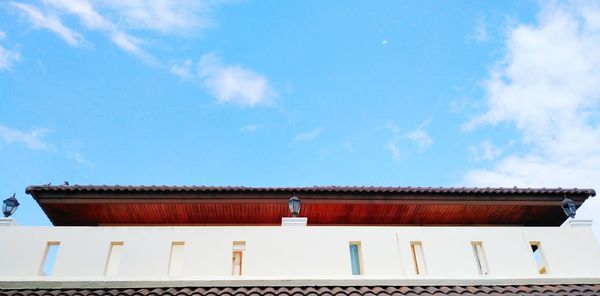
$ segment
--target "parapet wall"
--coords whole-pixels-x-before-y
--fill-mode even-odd
[[[389,227],[321,226],[317,227],[237,226],[220,227],[198,226],[154,227],[26,227],[14,226],[0,227],[0,250],[2,265],[0,269],[0,287],[2,282],[33,281],[131,281],[152,279],[157,281],[214,280],[228,281],[257,280],[411,280],[477,280],[530,279],[538,281],[549,279],[600,278],[600,250],[588,226],[566,226],[560,227]],[[359,243],[360,274],[354,276],[349,245]],[[240,275],[236,275],[235,260],[241,260]],[[49,248],[56,248],[55,259],[47,254]],[[542,253],[532,252],[532,244],[541,249]],[[241,258],[234,259],[234,252],[242,252]],[[46,276],[43,271],[45,267],[50,270]],[[544,268],[540,274],[540,259]]]

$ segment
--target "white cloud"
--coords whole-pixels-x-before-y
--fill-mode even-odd
[[[475,26],[475,30],[473,34],[470,36],[470,40],[471,39],[478,43],[483,43],[489,40],[489,36],[485,19],[483,16],[479,16],[477,19]]]
[[[60,146],[59,150],[64,157],[79,164],[92,165],[86,158],[82,152],[81,149],[82,144],[77,140],[68,140],[70,141],[63,142]]]
[[[85,158],[83,154],[80,150],[80,144],[75,141],[66,142],[58,146],[47,142],[43,139],[50,133],[50,130],[46,128],[40,128],[29,131],[25,131],[16,129],[0,124],[0,143],[4,142],[5,143],[11,144],[15,143],[24,145],[31,150],[43,150],[49,152],[55,153],[75,162],[81,164],[90,164]]]
[[[568,7],[550,3],[543,4],[537,24],[531,25],[520,24],[510,29],[506,42],[507,46],[505,59],[492,70],[486,85],[488,111],[465,125],[472,128],[485,124],[511,123],[515,125],[525,143],[531,147],[530,151],[519,155],[510,155],[498,161],[492,169],[470,171],[466,177],[467,182],[474,184],[535,185],[573,186],[594,185],[600,178],[600,126],[599,122],[600,88],[600,37],[600,27],[595,23],[600,13],[600,7],[579,3]]]
[[[424,129],[430,124],[430,118],[424,122],[416,129],[407,133],[400,138],[408,139],[412,141],[418,145],[420,150],[422,151],[430,147],[433,143],[433,141],[429,134]]]
[[[0,71],[5,70],[10,70],[11,68],[14,63],[19,61],[20,59],[20,53],[16,51],[12,51],[0,46]]]
[[[268,79],[262,75],[238,65],[224,65],[214,54],[205,54],[201,58],[198,64],[198,72],[197,77],[201,80],[203,85],[207,92],[214,96],[218,102],[251,107],[259,105],[267,105],[273,102],[276,94],[270,85]]]
[[[67,158],[81,164],[84,163],[86,163],[86,161],[82,153],[78,151],[67,151],[67,155],[66,153]]]
[[[461,98],[459,99],[451,100],[448,106],[449,107],[449,111],[453,113],[457,113],[464,110],[468,105],[467,99],[465,98]]]
[[[244,126],[238,131],[245,133],[249,133],[254,132],[265,127],[265,124],[252,124]]]
[[[20,59],[20,54],[19,52],[7,49],[0,45],[0,71],[6,70],[10,70],[13,64],[19,61]],[[6,35],[4,31],[0,31],[0,40],[4,39]]]
[[[103,7],[118,15],[118,21],[131,28],[153,30],[168,33],[186,33],[211,26],[213,22],[207,14],[210,10],[214,2],[204,1],[180,0],[130,0],[126,1],[118,0],[101,0],[97,2]]]
[[[75,46],[90,45],[82,34],[64,25],[63,20],[70,16],[77,17],[84,29],[101,32],[118,48],[139,58],[148,64],[159,65],[157,59],[144,48],[149,42],[130,33],[129,30],[144,30],[169,34],[186,35],[193,33],[197,36],[198,31],[212,26],[213,22],[210,14],[215,7],[228,1],[158,0],[133,0],[129,1],[111,0],[40,0],[41,4],[32,4],[15,1],[10,4],[25,14],[30,21],[33,28],[50,30],[70,45]],[[221,65],[213,55],[207,55],[201,62],[202,68],[198,71],[191,69],[191,61],[187,61],[180,65],[173,65],[170,70],[174,74],[186,79],[197,77],[201,79],[206,89],[221,102],[249,106],[270,103],[276,96],[267,79],[262,75],[240,66]]]
[[[324,130],[323,126],[315,129],[297,134],[294,138],[293,140],[296,142],[303,141],[310,141],[316,139]]]
[[[398,146],[398,142],[396,140],[392,140],[388,142],[386,146],[387,150],[391,153],[393,159],[395,160],[399,160],[401,157],[401,151]]]
[[[145,61],[152,63],[154,59],[140,47],[141,40],[135,37],[130,35],[116,25],[108,18],[102,15],[89,0],[42,0],[45,4],[54,8],[63,13],[71,14],[77,16],[86,27],[91,30],[96,30],[104,32],[114,44],[123,50],[132,54],[140,58]]]
[[[4,125],[0,123],[0,139],[7,143],[19,143],[23,144],[30,149],[35,150],[44,150],[50,148],[50,145],[42,139],[50,132],[46,129],[36,129],[32,131],[28,132],[23,131],[11,128]]]
[[[181,63],[176,63],[171,66],[170,71],[173,74],[183,79],[189,79],[193,77],[194,76],[192,68],[193,64],[192,60],[188,59]]]
[[[17,2],[12,2],[13,6],[24,12],[30,20],[34,28],[50,30],[58,35],[69,44],[75,46],[88,44],[81,34],[65,26],[62,20],[63,15],[74,15],[79,19],[85,28],[102,32],[119,48],[142,59],[149,63],[156,63],[155,59],[143,49],[144,40],[128,33],[129,29],[139,29],[163,33],[188,34],[211,26],[213,22],[208,14],[213,7],[223,2],[216,1],[168,0],[133,0],[129,1],[111,0],[40,0],[44,5],[36,5]]]
[[[75,46],[84,45],[86,42],[82,35],[75,31],[65,26],[62,22],[59,17],[54,14],[46,14],[42,12],[34,6],[22,3],[13,2],[12,5],[26,14],[32,24],[33,27],[37,29],[46,29],[53,32],[70,45]]]
[[[44,3],[57,9],[61,12],[72,14],[78,16],[84,25],[90,29],[110,30],[114,30],[115,26],[108,20],[96,11],[92,3],[87,0],[43,0]]]
[[[124,50],[149,62],[153,62],[153,58],[148,54],[140,47],[141,39],[136,38],[121,31],[114,31],[110,33],[110,38],[115,45]]]
[[[485,85],[487,106],[487,111],[466,124],[467,130],[483,125],[509,124],[515,126],[522,141],[528,147],[525,151],[504,156],[496,161],[491,168],[472,169],[464,176],[464,184],[479,186],[527,186],[598,187],[600,180],[600,54],[600,8],[596,2],[571,2],[567,4],[555,2],[540,2],[541,10],[534,24],[517,24],[510,28],[506,37],[506,53],[504,59],[491,71]]]
[[[427,119],[422,123],[415,129],[409,132],[403,133],[401,128],[397,124],[393,122],[388,122],[385,127],[390,130],[395,136],[386,144],[386,148],[391,154],[393,159],[399,160],[402,154],[400,147],[400,141],[410,141],[414,143],[418,146],[420,152],[422,152],[429,148],[433,144],[433,140],[427,131],[425,130],[430,123],[432,119]]]
[[[393,134],[397,135],[401,133],[402,131],[402,130],[398,125],[398,124],[392,121],[388,121],[385,126],[385,128],[386,128],[392,132]]]
[[[489,161],[493,160],[497,158],[502,154],[503,150],[493,144],[492,144],[490,140],[484,140],[479,146],[475,147],[471,147],[470,149],[476,161],[480,161],[484,160]]]
[[[205,90],[211,95],[214,96],[219,103],[236,105],[244,107],[252,107],[260,105],[269,105],[273,103],[277,95],[271,86],[267,78],[263,75],[238,65],[225,65],[215,54],[204,54],[196,64],[190,58],[182,62],[172,64],[169,72],[185,80],[194,80],[200,83]]]

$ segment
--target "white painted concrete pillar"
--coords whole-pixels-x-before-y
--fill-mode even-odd
[[[14,219],[10,218],[0,218],[0,227],[3,226],[16,226],[16,223]]]
[[[567,225],[571,227],[591,227],[593,222],[593,220],[591,219],[568,219],[566,222]]]
[[[283,227],[296,226],[307,226],[307,218],[305,217],[283,217],[282,220],[282,225]]]

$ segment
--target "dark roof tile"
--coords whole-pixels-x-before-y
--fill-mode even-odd
[[[137,295],[180,295],[184,296],[193,295],[233,295],[237,296],[262,295],[316,295],[320,296],[329,295],[409,295],[421,296],[442,295],[458,295],[462,296],[473,295],[483,296],[494,295],[500,296],[519,295],[600,295],[600,284],[591,285],[585,284],[574,284],[570,285],[512,285],[504,286],[496,285],[474,286],[360,286],[280,287],[183,287],[120,289],[116,288],[102,289],[54,289],[50,290],[40,289],[0,289],[0,296],[10,296],[25,295],[29,296],[64,295],[72,296],[79,295],[87,296],[96,295],[122,295],[126,296]]]
[[[31,194],[38,192],[74,192],[78,191],[97,192],[289,192],[338,193],[345,192],[376,193],[382,192],[387,193],[420,193],[429,194],[433,193],[442,194],[577,194],[593,196],[597,193],[592,189],[564,188],[537,188],[499,187],[495,188],[489,187],[438,187],[434,188],[430,187],[407,187],[391,186],[387,187],[367,186],[323,186],[301,187],[256,187],[234,186],[178,186],[156,185],[148,186],[140,185],[136,186],[132,185],[33,185],[26,188],[26,193]]]

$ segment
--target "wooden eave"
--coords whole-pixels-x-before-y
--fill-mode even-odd
[[[473,188],[368,187],[307,187],[285,188],[213,187],[190,187],[166,186],[157,187],[145,186],[78,186],[31,186],[26,190],[36,200],[53,224],[59,226],[134,225],[279,225],[282,217],[289,216],[287,201],[294,193],[302,200],[301,216],[307,217],[310,225],[512,225],[553,226],[560,225],[566,218],[559,205],[566,195],[579,206],[590,196],[594,196],[595,192],[589,189]]]

